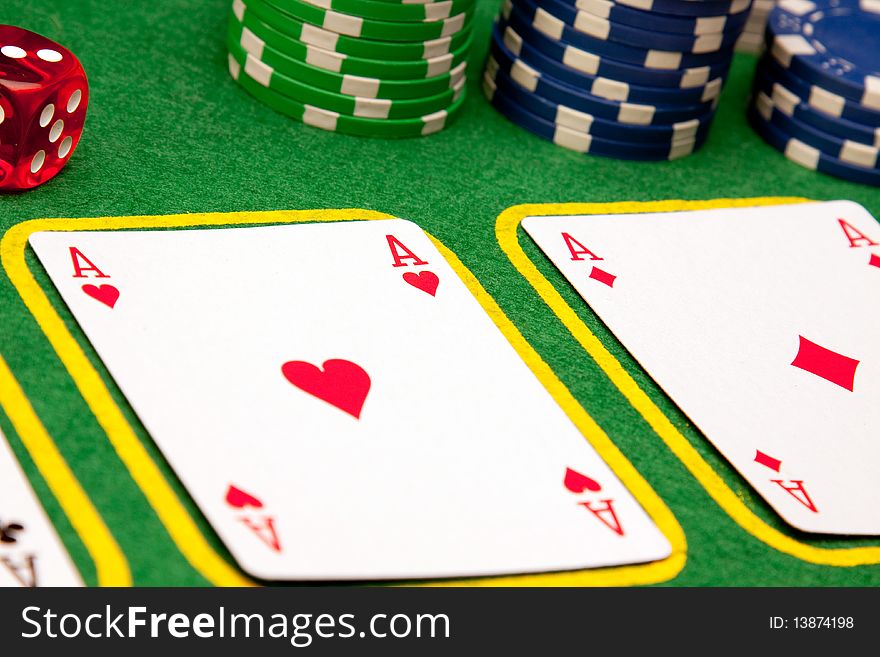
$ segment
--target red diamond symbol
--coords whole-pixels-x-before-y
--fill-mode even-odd
[[[816,375],[852,392],[854,388],[854,377],[859,361],[822,347],[799,335],[800,342],[797,355],[791,365]]]
[[[876,254],[877,253],[872,253],[869,259],[869,265],[872,266],[880,268],[880,255]]]
[[[615,280],[616,280],[616,276],[609,273],[597,267],[593,266],[589,276],[591,278],[612,288]]]
[[[777,472],[780,472],[781,461],[766,454],[757,449],[754,461]]]

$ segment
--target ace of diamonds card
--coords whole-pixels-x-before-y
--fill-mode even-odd
[[[880,438],[880,304],[880,225],[864,208],[848,201],[652,214],[527,217],[522,226],[634,358],[781,517],[798,529],[816,533],[880,535]]]
[[[563,570],[644,562],[665,558],[671,552],[668,542],[531,371],[422,230],[408,221],[387,220],[202,230],[35,233],[29,241],[64,300],[172,468],[242,568],[259,578],[283,580],[426,578]]]

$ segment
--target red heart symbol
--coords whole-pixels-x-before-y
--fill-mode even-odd
[[[574,470],[567,468],[565,473],[564,484],[567,489],[574,493],[581,493],[587,490],[597,492],[601,490],[601,485],[594,480]]]
[[[307,362],[299,361],[289,361],[282,366],[282,373],[291,384],[357,418],[359,417],[371,385],[370,377],[364,369],[352,362],[340,359],[332,359],[323,362],[323,370]]]
[[[418,273],[412,272],[407,272],[403,274],[403,280],[410,285],[427,293],[434,297],[439,284],[439,277],[431,271],[425,270]]]
[[[249,507],[262,508],[263,504],[260,500],[230,484],[225,499],[230,506],[237,508]]]
[[[105,284],[98,286],[87,284],[82,286],[83,292],[102,303],[106,305],[112,309],[115,305],[120,296],[120,292],[117,288],[111,285]]]

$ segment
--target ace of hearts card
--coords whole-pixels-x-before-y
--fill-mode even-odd
[[[474,576],[565,570],[648,562],[668,557],[671,545],[539,381],[425,233],[407,220],[387,220],[194,230],[38,232],[29,241],[80,326],[177,476],[242,569],[266,580],[367,580]]]
[[[880,225],[862,206],[846,201],[762,207],[619,215],[537,216],[524,218],[522,227],[638,363],[780,516],[791,525],[809,533],[880,535],[880,441],[876,430],[880,422]]]

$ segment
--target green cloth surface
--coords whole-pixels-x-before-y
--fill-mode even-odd
[[[880,191],[802,169],[760,141],[743,117],[756,58],[737,54],[708,142],[699,153],[671,163],[636,163],[579,155],[536,138],[498,115],[481,95],[478,84],[497,0],[480,0],[465,111],[457,124],[424,140],[386,141],[349,137],[302,126],[257,103],[228,77],[224,47],[229,0],[129,0],[116,3],[94,0],[5,0],[0,7],[0,22],[37,31],[73,50],[89,74],[91,100],[85,134],[67,169],[53,181],[26,193],[0,196],[0,231],[32,217],[81,217],[318,208],[368,208],[411,219],[437,237],[460,257],[581,403],[669,506],[688,537],[687,564],[671,585],[880,585],[880,566],[832,567],[815,565],[777,551],[743,530],[720,508],[583,351],[500,250],[494,234],[495,217],[508,206],[525,203],[601,202],[801,195],[818,200],[852,199],[880,216]],[[127,557],[137,585],[201,585],[207,583],[184,559],[112,448],[49,343],[4,273],[0,278],[0,351]],[[806,543],[826,547],[880,544],[872,539],[845,540],[809,537],[786,527],[638,367],[524,234],[520,237],[528,255],[684,435],[756,514],[775,528]],[[69,327],[102,373],[121,408],[216,550],[229,557],[172,474],[76,326],[31,253],[28,262]],[[0,413],[0,421],[87,582],[96,583],[95,570],[84,547],[47,488],[7,418]]]

